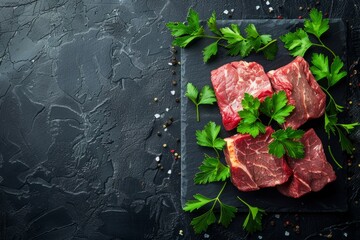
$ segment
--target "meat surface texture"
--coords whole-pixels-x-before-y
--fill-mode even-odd
[[[324,114],[326,102],[326,96],[310,71],[308,63],[301,57],[298,57],[290,63],[276,70],[269,71],[267,74],[271,82],[273,88],[276,93],[281,90],[285,91],[290,104],[294,105],[295,109],[287,119],[284,125],[296,129],[306,122],[309,119],[318,118]]]
[[[265,134],[261,134],[256,138],[251,137],[249,134],[243,135],[241,134],[237,134],[231,137],[225,139],[226,143],[226,147],[224,151],[227,164],[230,166],[231,178],[232,183],[241,191],[252,191],[267,187],[272,187],[286,182],[292,173],[284,158],[278,158],[268,153],[268,145],[272,140],[271,135],[274,131],[271,127],[267,127]]]
[[[250,62],[240,61],[238,62],[233,62],[226,64],[211,72],[211,79],[214,89],[222,118],[223,125],[227,131],[234,129],[240,121],[238,111],[242,110],[241,102],[246,92],[262,100],[273,93],[271,84],[262,66],[255,62]]]
[[[288,158],[288,163],[293,172],[293,176],[290,177],[289,181],[277,187],[280,192],[285,195],[294,198],[298,198],[311,191],[316,192],[321,190],[324,186],[330,182],[334,181],[336,177],[335,173],[332,167],[328,162],[325,155],[321,141],[313,129],[309,129],[303,136],[301,140],[305,147],[305,157],[302,159],[296,159]]]

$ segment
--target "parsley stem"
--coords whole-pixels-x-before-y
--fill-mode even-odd
[[[336,56],[336,54],[329,48],[318,38],[318,39],[321,44],[312,43],[313,46],[321,47],[327,49],[335,58]]]
[[[263,50],[273,43],[277,41],[277,39],[273,39],[273,40],[269,42],[265,45],[257,50],[256,52],[259,52]]]
[[[218,41],[225,38],[221,37],[220,37],[208,35],[199,35],[199,37],[208,38],[214,39],[218,39]]]
[[[338,106],[339,106],[340,109],[343,108],[342,106],[337,104],[335,100],[332,96],[327,89],[321,86],[320,86],[323,91],[329,96],[330,100],[334,102],[335,106]],[[330,103],[329,101],[328,106]],[[335,107],[337,108],[339,107],[337,107]]]
[[[220,157],[219,153],[216,148],[213,148],[216,153],[218,160]]]
[[[219,202],[221,205],[221,202],[219,198],[225,188],[225,187],[227,183],[228,182],[225,182],[220,191],[216,197],[215,199],[214,197],[214,202],[211,208],[211,212],[213,210],[217,202]]]
[[[199,105],[197,104],[195,104],[196,108],[196,116],[197,122],[200,122],[199,108]]]
[[[251,206],[246,202],[238,196],[236,197],[244,204],[248,207],[251,208]]]
[[[342,165],[339,164],[335,158],[332,152],[330,145],[328,145],[328,149],[331,157],[337,166],[341,169],[343,168]]]

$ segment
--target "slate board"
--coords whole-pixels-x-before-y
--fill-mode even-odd
[[[221,117],[217,105],[211,106],[200,106],[200,122],[196,121],[195,107],[185,96],[187,82],[191,82],[200,88],[206,85],[211,85],[210,72],[228,62],[241,60],[240,58],[228,56],[225,49],[220,48],[217,56],[205,65],[202,60],[202,49],[212,41],[203,39],[181,51],[181,143],[181,200],[183,207],[188,199],[192,199],[193,194],[200,193],[208,197],[215,197],[219,191],[223,183],[214,183],[203,185],[195,185],[193,179],[203,159],[204,153],[213,154],[212,150],[196,145],[195,131],[203,128],[205,124],[212,120],[221,125]],[[251,192],[239,192],[230,182],[221,196],[222,201],[237,207],[242,212],[248,211],[246,207],[236,200],[237,195],[255,206],[263,208],[269,212],[343,212],[347,210],[346,168],[340,169],[334,163],[327,150],[327,145],[332,146],[334,156],[342,165],[346,167],[346,155],[341,150],[336,137],[332,137],[329,141],[323,129],[323,117],[309,122],[301,128],[306,130],[312,126],[322,140],[328,161],[332,164],[337,176],[337,180],[329,184],[319,192],[307,194],[299,199],[294,199],[281,195],[274,187]],[[218,21],[218,27],[227,26],[232,23],[238,24],[242,31],[250,23],[254,23],[260,34],[271,34],[274,39],[303,25],[303,20],[293,19],[286,20],[268,19],[266,20],[230,20]],[[346,26],[341,19],[331,19],[330,24],[330,31],[322,36],[323,42],[341,56],[346,57],[346,33]],[[294,60],[283,46],[280,40],[278,42],[279,50],[275,61],[269,61],[259,54],[252,54],[244,60],[249,61],[255,61],[261,64],[266,71],[278,68]],[[346,96],[346,81],[342,81],[337,87],[333,94],[339,104],[344,105]],[[235,131],[227,132],[222,128],[220,136],[224,138],[233,135]],[[305,57],[310,62],[312,51],[323,52],[320,48],[313,48]],[[222,154],[222,162],[224,158]]]

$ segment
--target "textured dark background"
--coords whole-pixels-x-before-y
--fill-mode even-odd
[[[359,172],[359,153],[348,157],[348,196],[349,209],[346,213],[301,214],[291,213],[269,214],[264,217],[264,231],[248,237],[240,227],[245,215],[239,214],[228,230],[217,226],[210,227],[206,234],[195,236],[189,224],[192,216],[184,213],[180,205],[180,161],[176,160],[172,151],[180,152],[180,85],[180,67],[169,65],[173,57],[181,58],[171,51],[171,37],[165,26],[167,21],[183,21],[190,6],[199,11],[201,18],[208,18],[213,10],[217,11],[219,19],[230,19],[223,11],[234,9],[231,19],[286,18],[308,17],[307,7],[318,7],[331,18],[342,18],[347,21],[349,32],[349,85],[347,93],[349,121],[359,120],[359,80],[357,74],[359,68],[356,62],[360,57],[360,2],[354,0],[328,1],[270,0],[268,6],[264,0],[192,0],[66,0],[0,0],[0,239],[207,239],[360,239]],[[351,136],[359,148],[359,130]],[[173,123],[164,130],[163,125],[170,117]],[[268,12],[271,5],[275,11]],[[158,155],[161,162],[155,161]]]

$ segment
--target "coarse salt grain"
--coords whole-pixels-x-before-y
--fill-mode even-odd
[[[168,61],[168,65],[171,66],[173,65],[173,63],[169,62]]]
[[[260,8],[260,6],[258,4],[255,8],[257,9],[255,10],[259,10]]]
[[[284,235],[287,236],[289,236],[291,234],[287,231],[285,231]]]
[[[270,2],[268,1],[266,1],[266,5],[270,5]]]
[[[204,238],[209,238],[211,236],[209,234],[205,233],[204,236]]]
[[[165,133],[168,129],[166,128],[164,128]]]
[[[230,12],[228,10],[224,10],[223,12],[224,14],[228,14]]]
[[[160,157],[158,156],[154,159],[158,162],[160,161]]]
[[[273,7],[269,7],[269,11],[270,13],[273,12],[274,8],[273,10]]]
[[[234,9],[229,10],[232,12],[234,12]]]
[[[170,174],[173,172],[170,170],[169,169],[167,173]]]
[[[168,112],[169,112],[169,108],[166,108],[165,111]]]
[[[175,95],[175,90],[173,90],[169,93],[171,93],[171,95]]]
[[[280,214],[275,214],[275,218],[279,219],[280,218]]]
[[[344,232],[343,236],[344,234],[344,237],[348,237],[348,233]]]
[[[160,118],[160,116],[162,115],[158,114],[153,115],[156,117],[154,118]]]
[[[260,234],[258,237],[258,239],[262,239],[263,238]]]

